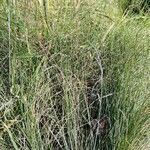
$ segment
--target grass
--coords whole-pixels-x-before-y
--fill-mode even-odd
[[[131,14],[129,13],[136,14],[137,14],[145,12],[149,13],[150,9],[150,1],[148,0],[120,0],[122,1],[118,1],[119,5],[123,12],[127,13]]]
[[[113,0],[109,2],[93,0],[72,1],[68,0],[62,1],[45,0],[33,1],[9,1],[2,0],[0,8],[0,56],[1,70],[0,74],[1,82],[0,98],[1,103],[0,108],[0,149],[29,150],[53,150],[57,149],[72,150],[133,150],[140,149],[144,150],[149,149],[150,128],[150,111],[149,86],[150,80],[149,76],[150,70],[150,52],[149,48],[150,34],[150,19],[148,13],[143,13],[135,15],[124,15],[120,9],[118,2]],[[92,125],[97,119],[101,123]],[[96,125],[100,127],[95,129]],[[101,118],[105,118],[103,122]]]

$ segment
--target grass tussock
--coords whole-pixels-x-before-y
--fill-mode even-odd
[[[57,149],[72,150],[125,150],[148,149],[149,145],[150,108],[149,93],[150,53],[149,49],[150,31],[150,19],[147,12],[136,15],[123,15],[119,7],[119,3],[113,0],[109,2],[102,0],[94,0],[90,1],[86,0],[79,1],[75,0],[55,1],[51,0],[27,1],[2,1],[0,8],[0,58],[1,68],[0,77],[1,81],[0,100],[0,149],[31,150],[53,150]]]

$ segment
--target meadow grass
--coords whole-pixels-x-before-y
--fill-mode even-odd
[[[118,0],[119,7],[120,7],[123,12],[128,13],[137,14],[145,12],[150,13],[150,1],[148,0]]]
[[[150,71],[150,19],[148,13],[144,13],[129,15],[121,11],[120,5],[117,1],[91,0],[93,1],[83,0],[71,0],[57,1],[49,0],[29,1],[25,0],[15,1],[9,1],[2,0],[0,8],[0,57],[1,69],[0,76],[1,80],[0,84],[1,88],[0,93],[0,150],[10,149],[21,150],[55,150],[59,149],[68,150],[135,150],[139,149],[144,150],[149,149],[150,129],[150,100],[149,96],[150,86],[150,79],[149,75]],[[100,119],[107,116],[107,128],[102,129],[99,134],[93,130],[92,124],[94,120],[102,120]],[[101,132],[105,132],[104,136]]]

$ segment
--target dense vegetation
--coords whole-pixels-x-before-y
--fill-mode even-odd
[[[1,0],[0,11],[0,115],[0,150],[7,150],[11,149],[20,150],[75,150],[145,150],[150,148],[150,92],[150,26],[149,5],[148,1],[142,1],[137,14],[126,5],[131,5],[131,1],[124,0],[118,1],[112,0],[108,1],[104,0],[34,0],[30,1],[26,0],[14,1],[6,0]]]
[[[150,1],[148,0],[118,0],[120,6],[123,12],[128,13],[136,14],[143,13],[147,12],[148,14],[150,11]]]

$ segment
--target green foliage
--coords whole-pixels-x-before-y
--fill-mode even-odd
[[[2,89],[0,93],[0,149],[21,149],[46,150],[51,149],[76,150],[80,149],[105,150],[111,150],[144,149],[148,144],[150,119],[149,116],[150,112],[149,85],[150,81],[149,77],[150,69],[149,51],[150,43],[150,20],[149,16],[141,16],[140,14],[136,16],[121,16],[115,1],[108,2],[101,0],[90,1],[86,0],[80,1],[72,1],[66,0],[62,1],[44,0],[34,1],[13,1],[8,3],[4,2],[0,7],[1,14],[0,19],[0,48],[0,62],[3,62],[3,57],[9,53],[9,60],[7,56],[5,65],[2,70],[0,76]],[[119,4],[123,4],[125,10],[131,4],[124,0]],[[10,95],[8,95],[5,86],[9,86]]]
[[[121,0],[120,2],[119,0],[119,5],[120,5],[124,13],[125,11],[125,13],[129,12],[133,14],[139,14],[140,12],[144,12],[149,13],[150,7],[150,1],[148,0]]]

